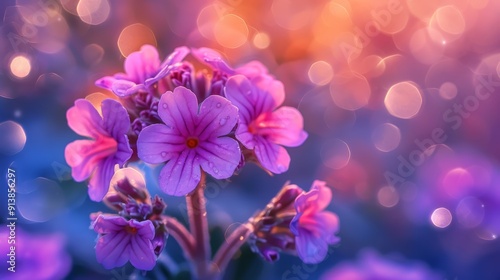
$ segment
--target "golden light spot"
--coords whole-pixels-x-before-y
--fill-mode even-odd
[[[126,57],[131,53],[139,50],[143,45],[147,44],[155,46],[157,45],[156,39],[154,33],[145,25],[138,23],[127,26],[123,29],[119,36],[117,43],[119,49],[122,55]]]
[[[186,142],[187,147],[192,149],[198,146],[199,142],[198,139],[194,138],[188,138]]]
[[[31,70],[31,65],[30,60],[26,57],[22,55],[18,55],[11,60],[10,67],[11,73],[18,78],[23,78],[29,75],[29,74]]]
[[[266,49],[270,44],[270,38],[268,34],[263,32],[260,32],[256,34],[253,39],[253,43],[257,49]]]
[[[232,14],[228,14],[219,19],[219,21],[215,24],[214,29],[215,38],[218,43],[224,47],[231,48],[237,48],[241,46],[247,42],[248,35],[249,31],[246,23],[243,19],[236,15]]]

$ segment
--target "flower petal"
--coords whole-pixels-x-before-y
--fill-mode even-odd
[[[131,238],[130,243],[130,261],[132,265],[138,269],[145,270],[151,270],[155,267],[156,263],[156,256],[152,244],[150,240],[146,240],[136,235]]]
[[[97,201],[97,202],[101,201],[109,190],[110,182],[112,178],[114,173],[114,169],[116,162],[112,157],[107,158],[107,159],[100,161],[97,165],[93,174],[92,175],[88,185],[89,188],[88,191],[89,196],[92,201]]]
[[[225,179],[232,176],[241,159],[241,152],[238,143],[234,139],[227,137],[213,139],[213,142],[208,140],[201,143],[196,151],[200,159],[200,164],[204,171],[205,171],[217,179]]]
[[[239,110],[241,124],[242,123],[248,124],[264,112],[271,112],[275,107],[275,102],[270,94],[259,89],[252,84],[247,78],[242,75],[236,75],[229,78],[226,84],[225,91],[225,95]]]
[[[178,157],[167,162],[160,172],[159,179],[159,187],[167,194],[175,196],[183,196],[194,190],[199,182],[200,182],[201,172],[199,163],[195,161],[195,153],[194,149],[185,149]]]
[[[310,232],[315,236],[319,238],[320,237],[328,241],[332,239],[339,230],[339,221],[337,215],[331,212],[327,211],[321,211],[323,212],[318,212],[311,215],[302,215],[299,221],[299,228],[305,229]]]
[[[130,81],[140,84],[144,83],[146,79],[151,77],[155,75],[158,70],[160,66],[160,62],[158,53],[155,47],[149,45],[145,45],[141,47],[140,51],[134,52],[132,53],[126,58],[124,67]]]
[[[247,63],[235,69],[238,74],[241,74],[245,76],[249,79],[252,80],[253,78],[257,78],[268,74],[268,71],[266,67],[259,61],[254,60]]]
[[[114,231],[101,236],[98,238],[95,250],[96,250],[96,257],[97,261],[103,265],[107,269],[111,269],[117,267],[123,266],[129,259],[129,244],[131,236],[124,231]]]
[[[320,238],[316,237],[305,230],[299,230],[299,234],[296,238],[296,248],[298,255],[304,263],[313,264],[321,262],[325,258],[327,254],[328,249],[328,245],[325,240]]]
[[[79,99],[75,101],[75,105],[68,110],[66,115],[67,117],[69,127],[74,131],[80,135],[90,137],[95,139],[101,135],[108,135],[101,126],[102,119],[98,112],[94,107],[88,100],[83,99]]]
[[[193,136],[197,119],[198,102],[195,94],[187,88],[181,87],[176,87],[173,92],[167,92],[162,95],[158,105],[158,114],[165,124],[173,129],[178,130],[180,134],[186,137]]]
[[[230,75],[232,75],[236,72],[231,68],[229,67],[227,63],[223,60],[221,54],[216,51],[212,49],[208,48],[201,48],[197,49],[192,49],[192,54],[201,62],[211,67],[215,70],[217,70]]]
[[[116,79],[111,86],[111,91],[120,97],[126,97],[134,94],[138,91],[145,88],[143,84],[137,84],[134,82],[126,80],[118,79]]]
[[[228,134],[235,126],[238,120],[238,109],[227,99],[221,96],[215,96],[213,95],[204,100],[201,104],[199,114],[199,122],[196,128],[195,136],[196,134],[200,141]]]
[[[299,195],[296,200],[295,205],[297,212],[304,213],[314,213],[322,210],[326,208],[330,203],[332,198],[332,194],[330,188],[325,185],[327,184],[323,181],[315,180],[309,192]]]
[[[95,83],[96,86],[109,90],[112,90],[112,86],[113,84],[116,80],[116,78],[111,76],[105,76],[105,77],[98,79]]]
[[[264,136],[268,140],[274,143],[286,146],[293,147],[301,145],[307,139],[307,134],[303,129],[303,117],[297,109],[290,107],[282,107],[271,113],[265,114],[265,118],[259,121],[256,125],[258,128],[257,134]]]
[[[141,160],[151,164],[158,164],[178,157],[181,152],[187,148],[185,137],[179,135],[178,131],[174,130],[167,126],[162,124],[154,124],[143,129],[139,135],[137,143],[138,155]]]
[[[255,148],[255,154],[261,165],[265,168],[273,173],[278,174],[282,173],[288,170],[290,162],[290,157],[287,151],[283,147],[276,144],[270,142],[260,137],[255,138],[256,143]]]
[[[127,226],[127,222],[123,217],[115,215],[107,214],[100,214],[94,222],[92,226],[92,227],[96,232],[100,234],[104,234],[116,231],[120,231],[126,224]]]
[[[119,102],[112,99],[105,99],[102,103],[103,127],[112,137],[116,139],[120,138],[127,133],[130,127],[130,123],[129,116],[125,108]]]
[[[77,140],[68,144],[65,149],[65,158],[68,165],[72,167],[72,176],[76,181],[80,182],[88,178],[99,162],[113,153],[116,149],[116,142],[114,139],[107,137],[100,137],[96,140]]]
[[[168,74],[172,70],[172,66],[177,63],[182,61],[189,52],[188,48],[184,46],[175,49],[161,64],[159,72],[153,77],[146,79],[145,84],[145,85],[149,87],[151,85],[157,82]]]
[[[250,132],[247,124],[243,123],[240,118],[240,120],[237,127],[235,134],[236,134],[236,138],[247,148],[253,150],[256,144],[255,137],[255,135]]]

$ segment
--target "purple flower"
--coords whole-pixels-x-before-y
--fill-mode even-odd
[[[65,152],[65,157],[67,162],[72,168],[72,175],[75,180],[79,182],[83,181],[90,177],[89,186],[89,196],[94,201],[101,201],[108,190],[110,181],[113,175],[116,163],[121,167],[129,159],[132,154],[126,134],[130,127],[129,117],[126,111],[120,103],[111,99],[107,99],[102,102],[102,117],[89,101],[81,99],[75,101],[75,105],[67,111],[68,126],[81,136],[91,137],[87,140],[77,140],[67,145]]]
[[[155,229],[153,223],[148,220],[139,222],[133,219],[127,221],[125,218],[113,215],[99,215],[91,227],[99,234],[96,246],[96,253],[97,261],[103,265],[107,269],[123,266],[128,260],[135,268],[143,270],[152,270],[156,263],[156,257],[152,241],[155,235]]]
[[[176,48],[174,52],[161,64],[156,48],[150,45],[143,45],[139,51],[131,53],[126,59],[124,66],[126,73],[119,73],[112,76],[106,76],[96,81],[96,85],[112,91],[118,96],[123,97],[131,95],[140,90],[146,90],[151,85],[155,83],[168,74],[174,64],[183,60],[185,56],[189,53],[189,49],[185,47]]]
[[[158,105],[158,113],[164,124],[154,124],[144,129],[139,136],[138,143],[138,152],[139,158],[148,163],[155,164],[166,162],[159,175],[159,186],[166,194],[180,196],[190,193],[200,181],[201,173],[200,167],[216,179],[224,179],[230,177],[239,163],[241,154],[237,141],[229,137],[220,137],[228,134],[236,124],[239,110],[226,99],[220,96],[210,96],[201,103],[199,110],[196,96],[193,92],[183,87],[177,87],[174,91],[163,94]]]
[[[227,82],[225,92],[226,97],[239,108],[239,117],[238,126],[236,130],[236,138],[247,148],[254,151],[257,158],[263,167],[272,172],[278,174],[287,171],[290,163],[290,157],[287,151],[281,145],[290,147],[294,147],[302,144],[307,137],[307,133],[303,129],[303,117],[297,109],[290,107],[284,107],[276,108],[282,104],[284,100],[284,91],[282,82],[271,79],[260,79],[254,83],[242,75],[237,75],[230,78]]]
[[[35,235],[24,231],[18,227],[15,230],[15,239],[10,233],[9,228],[2,224],[0,231],[0,248],[2,267],[0,274],[0,279],[24,280],[27,279],[54,280],[65,279],[71,268],[71,258],[64,248],[64,237],[59,234],[51,234]],[[13,265],[14,272],[7,270]],[[11,246],[15,246],[15,251],[11,251]]]
[[[331,212],[323,211],[331,201],[332,195],[331,191],[326,185],[324,181],[314,181],[310,191],[302,194],[297,197],[295,201],[295,206],[297,213],[290,224],[290,229],[295,236],[295,243],[297,252],[300,258],[306,263],[319,263],[325,258],[328,250],[328,246],[339,242],[339,238],[335,234],[339,228],[338,216]]]
[[[403,260],[398,260],[392,258],[380,256],[377,252],[370,250],[363,252],[360,258],[355,262],[342,262],[321,277],[322,280],[342,280],[346,279],[367,280],[375,279],[394,280],[432,280],[443,279],[441,276],[431,271],[428,267],[421,263],[413,261]]]

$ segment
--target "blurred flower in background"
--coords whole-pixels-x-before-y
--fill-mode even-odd
[[[222,0],[153,1],[149,2],[96,0],[11,0],[0,3],[3,12],[0,45],[0,155],[1,173],[9,167],[16,170],[18,223],[28,235],[57,234],[65,237],[73,264],[67,277],[104,279],[117,278],[95,262],[95,234],[88,230],[88,213],[106,209],[86,199],[86,187],[70,181],[71,170],[64,161],[64,146],[77,138],[65,122],[65,113],[76,98],[85,98],[99,109],[102,100],[114,95],[94,85],[94,81],[107,74],[121,72],[125,58],[147,43],[158,48],[160,59],[169,55],[177,46],[210,47],[221,52],[231,66],[257,59],[283,83],[287,95],[283,105],[297,107],[304,117],[304,129],[309,135],[302,147],[288,150],[294,159],[285,175],[276,175],[264,182],[259,179],[262,171],[250,168],[226,184],[208,183],[207,190],[209,219],[222,238],[234,223],[241,222],[270,199],[286,179],[306,187],[313,176],[324,181],[332,188],[333,200],[330,210],[337,213],[342,222],[341,243],[320,265],[304,266],[287,255],[270,267],[244,249],[228,272],[227,279],[286,279],[301,278],[318,279],[327,270],[346,267],[339,262],[353,259],[363,247],[376,248],[382,255],[394,251],[406,258],[424,263],[448,279],[498,279],[500,274],[499,205],[498,177],[500,152],[499,139],[500,36],[498,11],[500,2],[491,0],[423,1],[399,0],[323,0],[305,1],[283,0],[264,1]],[[170,206],[166,211],[182,220],[182,203],[174,197],[163,197]],[[172,242],[165,246],[173,259],[180,259],[179,248]],[[148,182],[155,182],[159,169],[144,174]],[[386,262],[361,261],[377,267],[392,266]],[[45,242],[44,246],[59,250],[58,243]],[[7,202],[7,192],[0,191],[0,201]],[[65,256],[55,254],[60,263],[68,263]],[[2,208],[0,214],[4,219],[7,209]]]

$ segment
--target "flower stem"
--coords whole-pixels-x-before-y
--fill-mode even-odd
[[[211,255],[207,217],[204,192],[206,176],[204,172],[202,173],[199,184],[193,192],[189,195],[186,198],[187,207],[190,227],[191,232],[194,239],[194,249],[192,259],[196,273],[196,277],[199,279],[212,279],[210,272],[209,266]]]
[[[240,247],[246,243],[246,241],[254,231],[254,226],[250,223],[241,224],[227,239],[225,243],[223,243],[215,255],[214,260],[212,267],[213,272],[222,274],[231,260],[234,255]]]
[[[162,216],[166,228],[169,234],[178,242],[180,246],[183,250],[185,254],[187,259],[192,259],[194,254],[195,241],[193,237],[187,229],[176,219],[172,217],[166,216]]]

